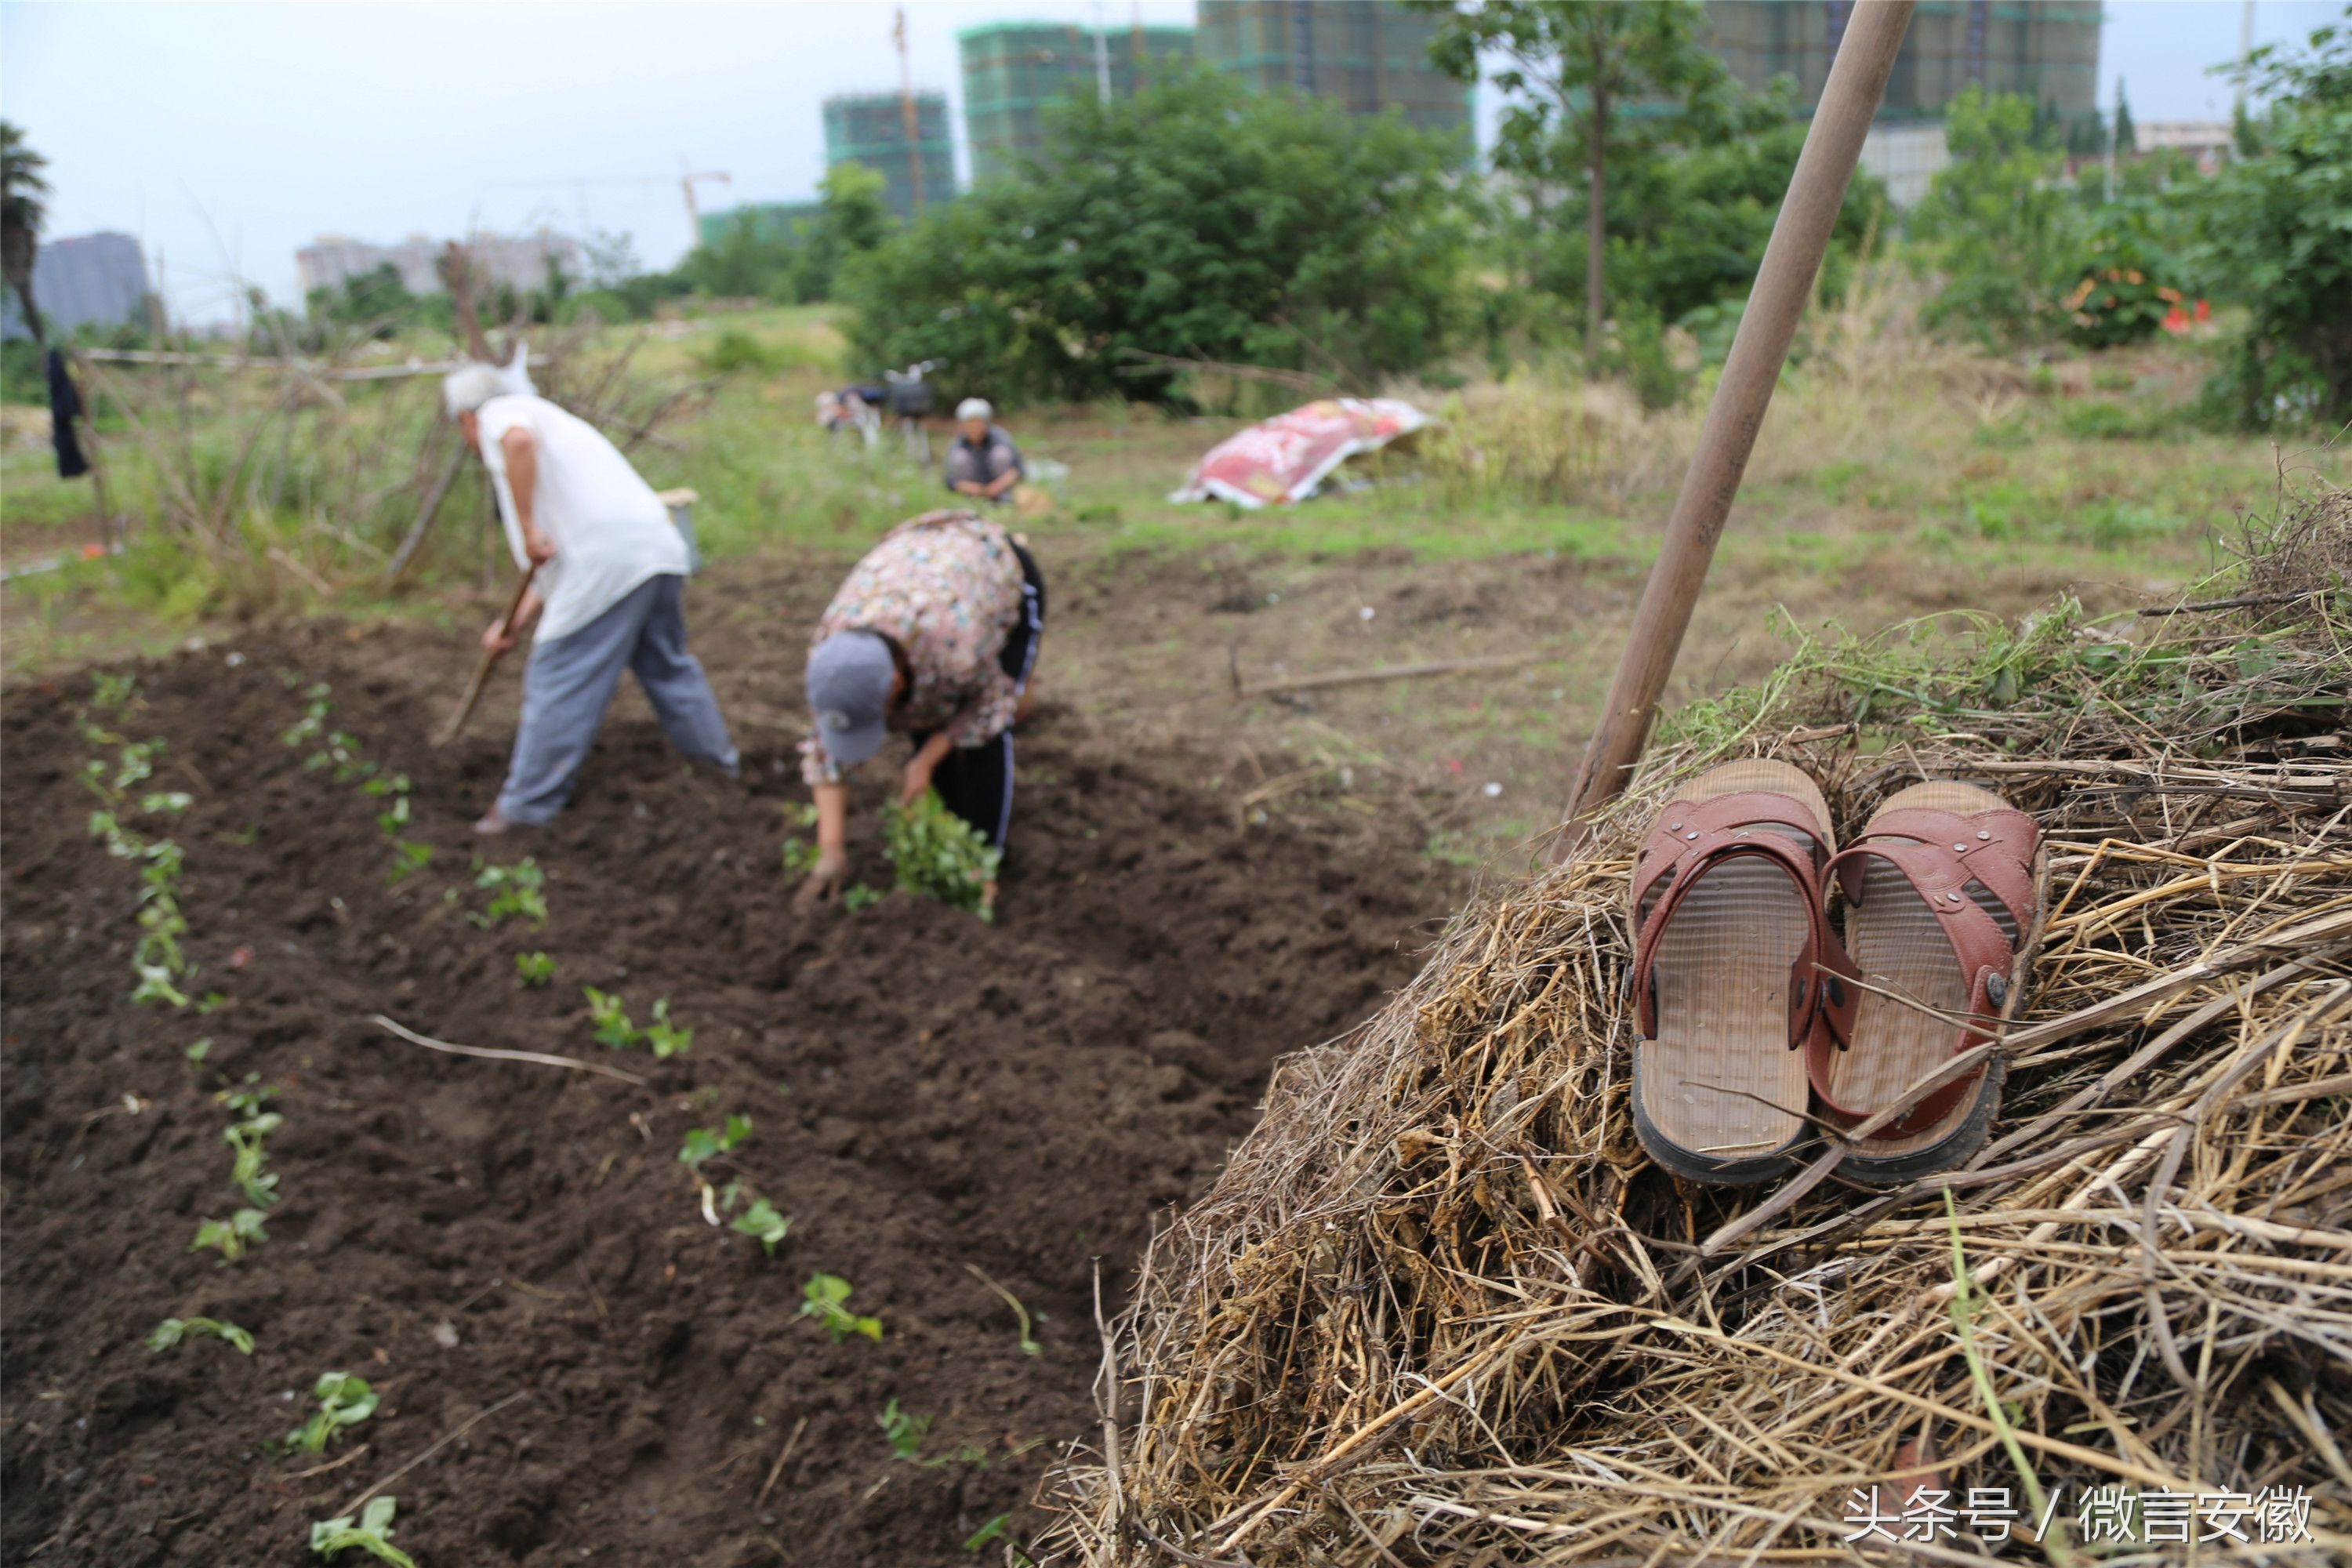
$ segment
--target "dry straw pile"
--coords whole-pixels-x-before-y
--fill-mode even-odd
[[[2308,1490],[2313,1542],[2229,1559],[2319,1563],[2352,1553],[2352,764],[2343,735],[2352,652],[2345,571],[2352,508],[2338,492],[2305,501],[2207,606],[2097,626],[2062,608],[2018,633],[1982,627],[1965,663],[1906,636],[1807,649],[1763,691],[1690,718],[1610,820],[1596,852],[1488,898],[1456,922],[1415,983],[1355,1037],[1284,1061],[1262,1121],[1211,1192],[1156,1241],[1131,1308],[1106,1334],[1101,1441],[1060,1475],[1055,1562],[1386,1565],[1936,1560],[2178,1561],[2164,1495]],[[1623,893],[1632,840],[1682,776],[1739,751],[1790,756],[1818,774],[1847,835],[1882,797],[1925,774],[1984,780],[2040,818],[2054,867],[2032,995],[2005,1040],[2009,1099],[1990,1144],[1962,1171],[1880,1195],[1839,1181],[1833,1143],[1793,1183],[1748,1194],[1678,1185],[1641,1156],[1628,1120]],[[1957,1510],[1972,1489],[2005,1489],[2020,1519],[1997,1548],[1964,1518],[1927,1542],[1848,1541],[1857,1489],[1896,1514],[1921,1440]],[[2079,1528],[2084,1494],[2158,1500],[2098,1510],[2098,1542]]]

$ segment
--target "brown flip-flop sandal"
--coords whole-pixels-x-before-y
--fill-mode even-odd
[[[1904,1091],[1942,1064],[1991,1037],[1984,1029],[1941,1022],[1908,1002],[1986,1022],[2009,1019],[2020,1003],[2039,922],[2045,868],[2033,819],[1974,785],[1937,780],[1904,789],[1885,802],[1858,839],[1831,863],[1845,900],[1844,950],[1866,985],[1853,988],[1852,1006],[1827,1009],[1824,1029],[1807,1049],[1808,1066],[1816,1100],[1829,1120],[1850,1127],[1903,1102]],[[1848,1154],[1840,1173],[1885,1185],[1952,1167],[1981,1146],[1999,1106],[2005,1068],[1997,1053],[1979,1068],[1928,1093]]]
[[[1819,1026],[1817,1000],[1843,962],[1824,913],[1824,872],[1835,849],[1826,802],[1805,773],[1786,763],[1753,760],[1720,765],[1694,781],[1658,816],[1636,863],[1628,906],[1637,943],[1627,982],[1638,1019],[1632,1099],[1636,1135],[1654,1160],[1679,1175],[1719,1184],[1750,1184],[1790,1171],[1790,1151],[1807,1134],[1808,1075],[1803,1047]]]

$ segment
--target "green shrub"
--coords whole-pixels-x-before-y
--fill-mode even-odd
[[[2192,258],[2210,294],[2244,302],[2251,315],[2229,375],[2216,378],[2213,395],[2239,422],[2256,426],[2277,423],[2340,425],[2352,418],[2352,29],[2330,26],[2312,33],[2308,55],[2288,58],[2272,46],[2252,52],[2241,74],[2256,97],[2273,105],[2251,154],[2233,161],[2216,176],[2204,201],[2202,238]]]
[[[984,889],[996,879],[1003,852],[987,846],[977,831],[949,810],[934,790],[924,795],[911,809],[889,802],[884,809],[885,853],[896,870],[898,887],[992,918],[993,913],[983,904]]]
[[[1135,98],[1098,107],[1088,94],[1054,109],[1049,164],[941,205],[843,270],[842,297],[857,308],[851,340],[862,363],[945,361],[958,388],[1008,402],[1044,396],[1087,402],[1113,393],[1152,402],[1179,397],[1178,369],[1140,355],[1329,371],[1335,360],[1360,382],[1440,359],[1467,325],[1468,235],[1459,191],[1460,139],[1412,129],[1397,119],[1353,120],[1322,100],[1252,95],[1232,81],[1204,74],[1159,79]]]

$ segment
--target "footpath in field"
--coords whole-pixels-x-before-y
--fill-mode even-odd
[[[1037,1528],[1026,1499],[1062,1446],[1091,1426],[1096,1259],[1113,1311],[1156,1211],[1198,1193],[1252,1118],[1272,1052],[1349,1028],[1401,983],[1453,898],[1402,832],[1339,865],[1310,828],[1239,829],[1231,813],[1181,785],[1181,755],[1112,756],[1066,715],[1024,743],[1024,815],[996,926],[901,894],[851,914],[798,915],[777,860],[779,811],[798,787],[780,734],[747,734],[747,784],[688,772],[644,718],[615,718],[576,806],[545,835],[478,845],[465,826],[498,777],[505,736],[490,724],[445,753],[425,748],[461,649],[407,679],[336,635],[209,647],[118,677],[78,674],[10,691],[5,1174],[11,1272],[1,1555],[48,1564],[309,1562],[308,1531],[380,1489],[398,1499],[394,1539],[420,1563],[967,1563]],[[365,1378],[376,1405],[310,1453],[272,1451],[316,1411],[327,1372]],[[430,1039],[575,1058],[639,1079],[433,1052],[370,1022],[378,1013]],[[253,1352],[193,1325],[166,1350],[144,1343],[164,1319],[236,1325]],[[888,887],[862,797],[856,875]]]

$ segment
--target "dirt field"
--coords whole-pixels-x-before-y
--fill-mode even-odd
[[[1024,740],[1020,813],[998,925],[899,896],[856,914],[796,915],[777,863],[780,805],[801,794],[790,751],[800,639],[826,581],[752,574],[696,588],[696,629],[747,754],[743,784],[691,772],[668,752],[637,697],[624,697],[572,809],[550,831],[489,847],[544,868],[549,919],[479,928],[468,824],[501,771],[513,679],[461,744],[425,746],[470,657],[462,634],[390,626],[264,631],[138,667],[137,696],[106,727],[169,744],[148,787],[192,794],[185,814],[139,824],[182,845],[194,994],[222,994],[209,1016],[130,1004],[137,873],[88,834],[88,676],[61,674],[8,690],[0,731],[7,757],[5,1194],[10,1268],[0,1556],[41,1563],[305,1563],[307,1530],[495,1405],[494,1411],[395,1479],[397,1542],[424,1563],[950,1564],[996,1515],[1025,1535],[1031,1488],[1062,1446],[1091,1430],[1095,1269],[1111,1303],[1156,1213],[1200,1190],[1250,1119],[1272,1055],[1349,1028],[1397,984],[1460,891],[1408,811],[1331,811],[1245,826],[1233,793],[1206,790],[1234,762],[1178,725],[1108,730],[1066,697]],[[268,1238],[232,1266],[188,1247],[198,1223],[240,1207],[217,1090],[249,1078],[278,1089]],[[415,838],[438,856],[396,886],[374,799],[281,742],[314,681],[331,687],[331,726],[414,782]],[[771,1197],[793,1226],[775,1253],[705,1220],[681,1140],[747,1114],[752,1136],[703,1170]],[[324,1458],[267,1450],[311,1409],[310,1384],[331,1368],[372,1378],[384,1402]],[[695,1043],[667,1063],[593,1044],[582,986],[621,992],[641,1025],[664,996]],[[649,1082],[429,1053],[368,1022],[378,1012],[436,1038],[617,1064]],[[813,1273],[843,1277],[884,1333],[839,1342],[797,1310]],[[241,1324],[259,1340],[251,1359],[210,1338],[153,1354],[141,1342],[163,1317],[201,1314]],[[859,879],[887,888],[873,825],[880,776],[864,784],[852,843]],[[889,1403],[932,1423],[913,1462],[897,1458],[881,1423]],[[560,966],[544,990],[519,986],[513,955],[538,949]],[[1013,1311],[973,1270],[1003,1285],[1034,1316],[1037,1354],[1024,1353]]]

